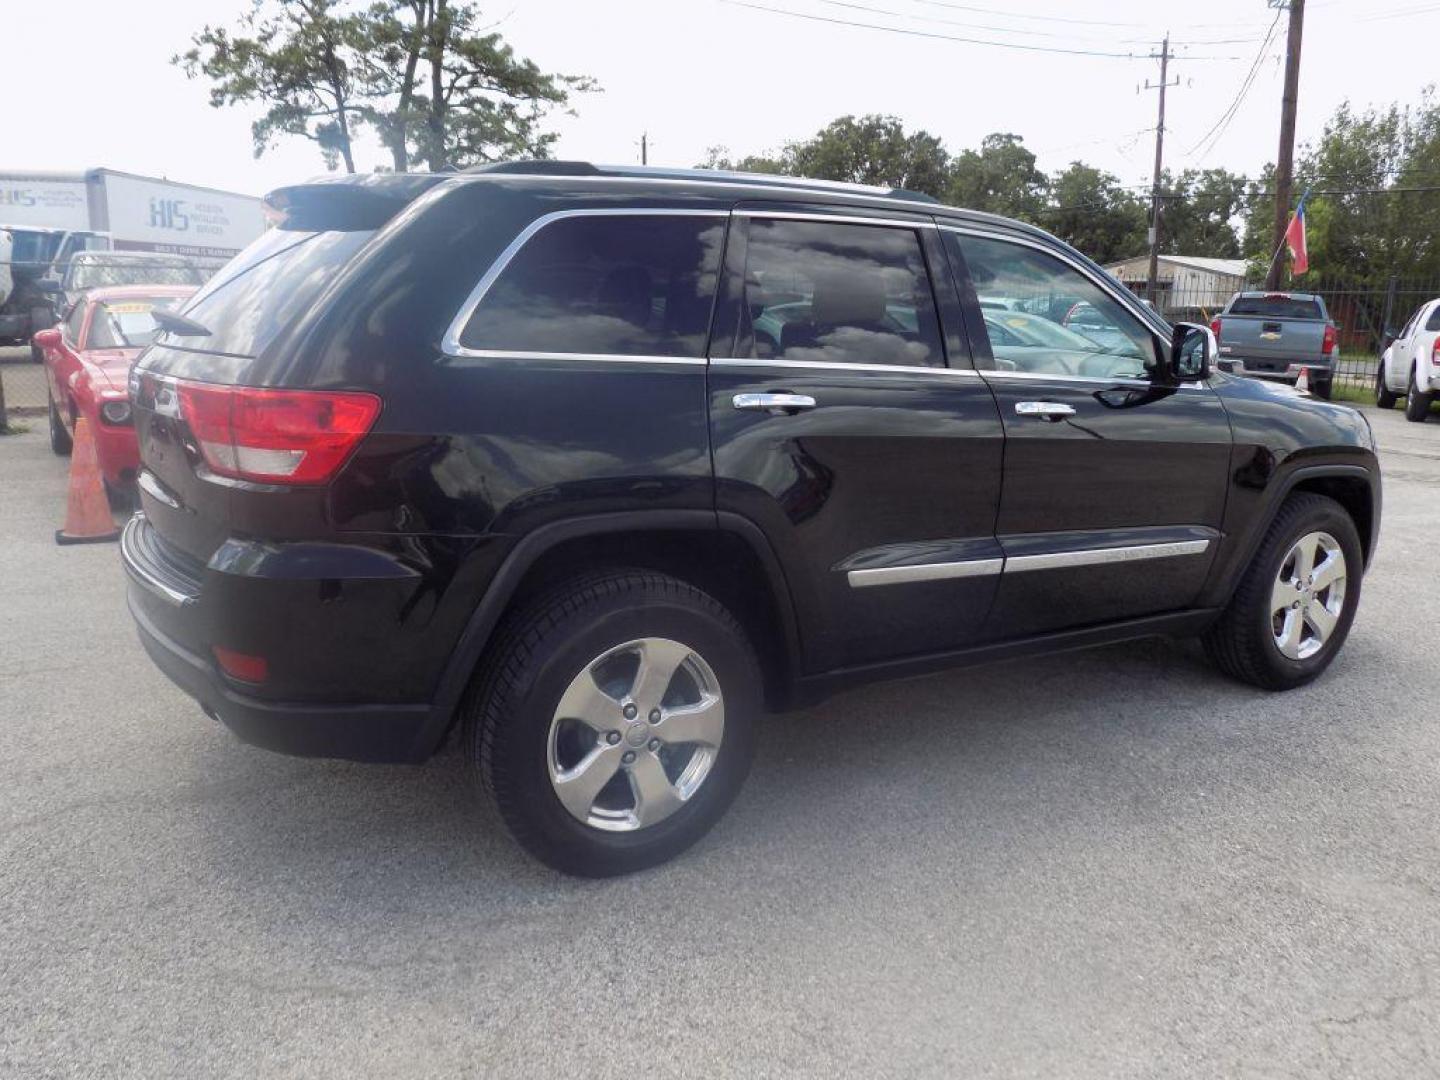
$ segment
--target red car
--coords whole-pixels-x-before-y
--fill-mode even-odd
[[[111,497],[119,497],[134,486],[139,459],[127,387],[129,371],[140,351],[154,339],[159,329],[151,314],[155,308],[175,308],[196,291],[194,286],[134,285],[95,289],[83,295],[60,325],[34,334],[33,342],[42,350],[48,383],[50,441],[55,454],[70,453],[76,417],[85,416],[94,436],[104,480]]]

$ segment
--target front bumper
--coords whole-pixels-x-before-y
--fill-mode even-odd
[[[187,639],[206,640],[193,584],[156,558],[143,533],[143,516],[137,515],[126,525],[121,538],[121,558],[130,580],[127,601],[143,647],[166,676],[201,705],[202,711],[226,724],[243,742],[290,755],[339,758],[370,762],[415,762],[424,760],[434,749],[432,714],[430,704],[302,703],[265,700],[248,693],[222,673],[210,657],[195,654],[160,627],[161,620]]]

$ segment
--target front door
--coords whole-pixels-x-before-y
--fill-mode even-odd
[[[1165,385],[1152,377],[1166,346],[1159,334],[1092,271],[1027,237],[945,231],[967,309],[982,327],[990,356],[977,356],[977,364],[996,396],[1006,433],[1003,491],[996,529],[1007,563],[991,618],[989,636],[1012,637],[1185,609],[1195,601],[1215,555],[1224,508],[1231,435],[1223,403],[1205,384]],[[1062,325],[1078,304],[1088,318],[1077,326]],[[984,303],[991,296],[1006,296],[1009,310]]]
[[[709,382],[711,431],[718,510],[743,516],[762,528],[781,561],[800,619],[806,670],[813,672],[953,649],[977,639],[994,596],[1002,560],[993,525],[999,496],[1003,432],[991,392],[969,363],[956,297],[944,275],[945,258],[932,222],[916,216],[837,217],[791,207],[737,210],[727,243],[726,276],[712,342]]]

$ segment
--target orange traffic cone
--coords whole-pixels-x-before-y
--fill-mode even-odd
[[[1302,393],[1308,393],[1310,390],[1308,375],[1308,368],[1302,368],[1296,381],[1295,388]]]
[[[56,532],[55,541],[60,545],[114,541],[120,532],[116,527],[106,499],[93,437],[85,417],[76,417],[69,477],[67,510],[64,528]]]

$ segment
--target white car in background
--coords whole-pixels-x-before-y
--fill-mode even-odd
[[[1400,397],[1405,397],[1406,419],[1415,422],[1423,422],[1440,390],[1440,298],[1422,304],[1382,355],[1376,379],[1376,402],[1382,408],[1392,408]]]

